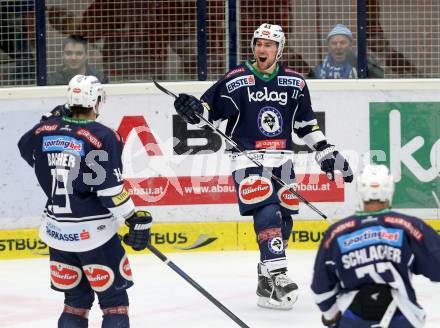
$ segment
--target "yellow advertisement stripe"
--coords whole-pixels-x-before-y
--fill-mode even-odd
[[[252,222],[196,222],[182,223],[157,223],[152,226],[152,244],[163,252],[187,252],[210,251],[258,250]],[[32,258],[48,255],[48,246],[38,238],[38,229],[34,229],[0,230],[0,260],[9,259]],[[324,232],[330,225],[325,221],[311,221],[295,221],[289,241],[289,249],[317,249]],[[440,220],[426,220],[434,229],[440,232]],[[127,252],[131,254],[148,253],[148,250],[137,252],[124,245]],[[121,235],[128,232],[127,227],[122,226],[119,232]]]

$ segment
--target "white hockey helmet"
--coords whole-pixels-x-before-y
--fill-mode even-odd
[[[255,55],[255,44],[257,39],[263,39],[270,40],[274,41],[278,43],[278,50],[276,58],[277,62],[281,58],[285,43],[285,36],[281,26],[264,23],[259,27],[255,31],[252,38],[251,42],[251,46],[253,54]]]
[[[360,173],[357,178],[356,189],[360,199],[363,202],[367,202],[373,200],[377,200],[382,202],[389,201],[390,206],[394,191],[394,182],[393,177],[388,169],[385,165],[369,164],[364,167]]]
[[[70,80],[68,88],[68,98],[67,103],[69,107],[76,106],[87,108],[93,108],[94,112],[98,115],[97,107],[96,104],[105,102],[105,93],[103,89],[102,85],[98,79],[94,76],[76,75]]]

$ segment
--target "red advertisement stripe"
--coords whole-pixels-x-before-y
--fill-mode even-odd
[[[237,203],[237,199],[235,191],[235,187],[231,176],[200,176],[196,177],[184,176],[178,177],[161,177],[139,178],[129,178],[125,180],[126,187],[130,194],[136,206],[155,205],[185,205],[208,204],[232,204]],[[344,188],[342,182],[342,178],[338,175],[336,182],[329,181],[324,174],[297,174],[298,184],[297,192],[311,202],[344,202]]]

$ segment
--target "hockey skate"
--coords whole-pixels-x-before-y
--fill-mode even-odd
[[[289,310],[293,308],[293,304],[297,301],[298,297],[296,293],[298,286],[287,276],[285,272],[281,272],[273,275],[263,275],[260,262],[258,265],[258,285],[256,293],[259,297],[257,303],[258,306],[265,308],[284,310]]]

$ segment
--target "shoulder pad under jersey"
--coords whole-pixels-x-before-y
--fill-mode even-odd
[[[292,69],[287,67],[283,67],[284,72],[290,75],[293,75],[301,78],[304,79],[304,76],[300,73]]]
[[[358,223],[358,219],[352,216],[349,217],[344,219],[336,223],[335,223],[331,226],[329,228],[325,233],[323,241],[323,244],[325,248],[329,248],[330,245],[333,240],[339,235],[344,232],[352,229],[356,227]]]
[[[246,70],[244,66],[239,66],[231,70],[224,75],[223,79],[228,79],[234,76],[237,76],[241,74]]]

